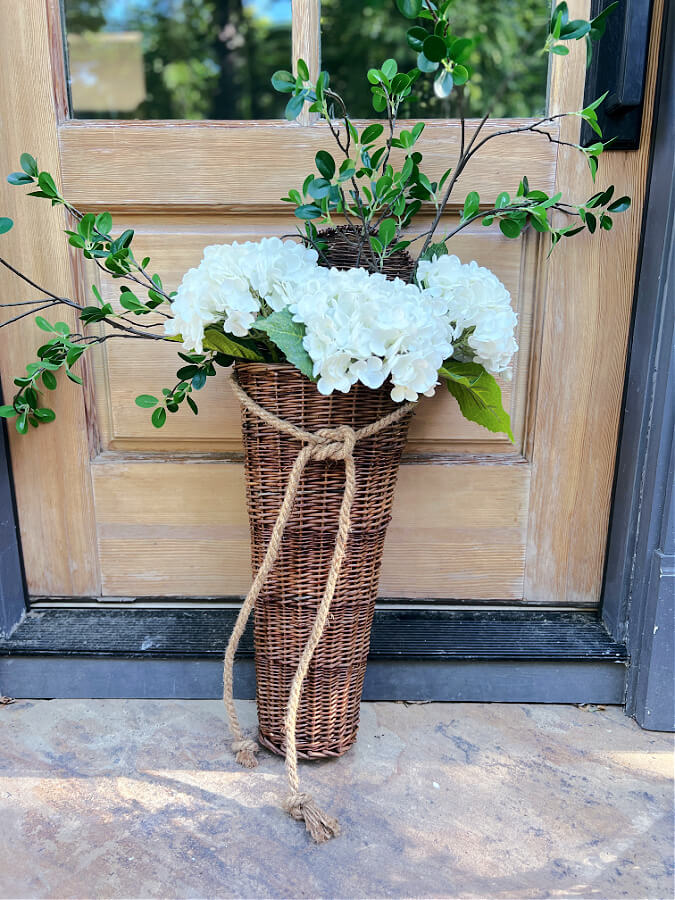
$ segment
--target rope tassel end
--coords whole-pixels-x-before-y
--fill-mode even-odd
[[[322,811],[316,804],[311,795],[304,793],[297,793],[292,795],[284,802],[284,808],[289,815],[298,821],[304,821],[306,828],[313,840],[317,843],[322,843],[340,834],[340,826],[338,820]]]
[[[257,767],[258,763],[255,753],[259,751],[259,746],[255,741],[248,739],[243,739],[238,741],[234,741],[231,746],[232,751],[236,754],[236,761],[241,765],[247,768],[253,768]]]

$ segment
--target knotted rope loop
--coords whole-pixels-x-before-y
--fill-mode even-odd
[[[283,806],[293,818],[304,821],[309,832],[315,841],[322,842],[340,833],[338,822],[318,808],[310,795],[300,792],[297,766],[296,725],[303,683],[315,651],[322,637],[346,552],[351,524],[351,509],[356,491],[355,445],[360,440],[373,436],[408,415],[414,407],[413,403],[404,404],[386,416],[358,430],[346,425],[322,428],[314,432],[304,430],[264,409],[243,390],[233,374],[230,385],[242,406],[270,427],[299,441],[302,445],[290,472],[285,492],[264,558],[240,611],[229,640],[224,659],[223,697],[233,737],[232,748],[241,764],[249,768],[258,765],[254,754],[258,748],[256,742],[243,736],[233,699],[233,666],[236,649],[256,600],[277,559],[286,525],[291,515],[304,469],[310,460],[343,461],[345,466],[345,486],[339,514],[336,541],[324,592],[306,645],[303,650],[290,688],[285,720],[286,748],[285,763],[291,793]]]
[[[356,441],[356,433],[349,425],[342,425],[335,428],[322,428],[312,435],[311,450],[311,458],[317,460],[344,460],[352,455]]]

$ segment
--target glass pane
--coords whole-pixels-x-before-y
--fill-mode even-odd
[[[489,109],[493,117],[529,117],[543,114],[546,108],[548,57],[537,53],[545,41],[549,11],[549,0],[456,0],[452,20],[453,32],[459,36],[480,36],[481,41],[471,60],[475,74],[465,92],[465,116],[481,118]],[[357,118],[379,117],[372,107],[370,89],[365,77],[368,67],[379,67],[389,56],[396,59],[402,72],[415,67],[416,55],[406,42],[406,30],[416,23],[403,18],[396,9],[393,0],[322,0],[322,66],[331,73],[331,85],[345,100],[351,115]],[[458,118],[458,90],[442,101],[433,95],[432,76],[426,75],[418,83],[422,88],[423,100],[406,102],[401,110],[402,118]]]
[[[177,119],[258,119],[283,118],[286,99],[272,90],[269,80],[274,70],[291,68],[291,0],[63,0],[67,35],[72,115],[77,118]]]

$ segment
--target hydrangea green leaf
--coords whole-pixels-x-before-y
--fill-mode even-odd
[[[285,308],[279,311],[274,312],[266,318],[257,320],[256,327],[265,332],[269,338],[284,354],[287,360],[298,368],[301,373],[311,380],[314,380],[313,371],[313,363],[303,344],[306,329],[304,323],[293,322],[292,312]]]
[[[446,380],[449,391],[456,399],[465,418],[478,424],[493,432],[507,434],[510,440],[514,441],[509,415],[503,408],[500,388],[493,376],[477,363],[460,362],[450,359],[445,362],[439,371],[439,375]]]

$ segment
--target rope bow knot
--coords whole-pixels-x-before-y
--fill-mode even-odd
[[[292,467],[284,495],[263,561],[254,578],[247,596],[241,608],[228,642],[224,661],[223,696],[234,741],[231,746],[239,763],[251,769],[257,765],[255,753],[259,748],[255,741],[243,736],[233,699],[233,667],[236,650],[253,607],[277,559],[286,525],[291,515],[304,469],[309,461],[343,461],[345,466],[345,485],[339,513],[336,541],[324,592],[309,637],[301,655],[290,689],[285,718],[285,763],[290,793],[283,806],[293,818],[304,821],[308,831],[316,842],[322,842],[340,833],[337,819],[325,814],[314,802],[311,796],[300,792],[297,767],[296,724],[303,682],[315,651],[322,637],[346,552],[351,523],[351,511],[356,489],[354,449],[358,441],[375,435],[406,416],[414,407],[414,403],[405,403],[393,412],[357,431],[347,425],[320,428],[315,432],[306,431],[264,409],[243,390],[233,374],[231,378],[232,389],[243,407],[270,427],[299,441],[301,448]]]

